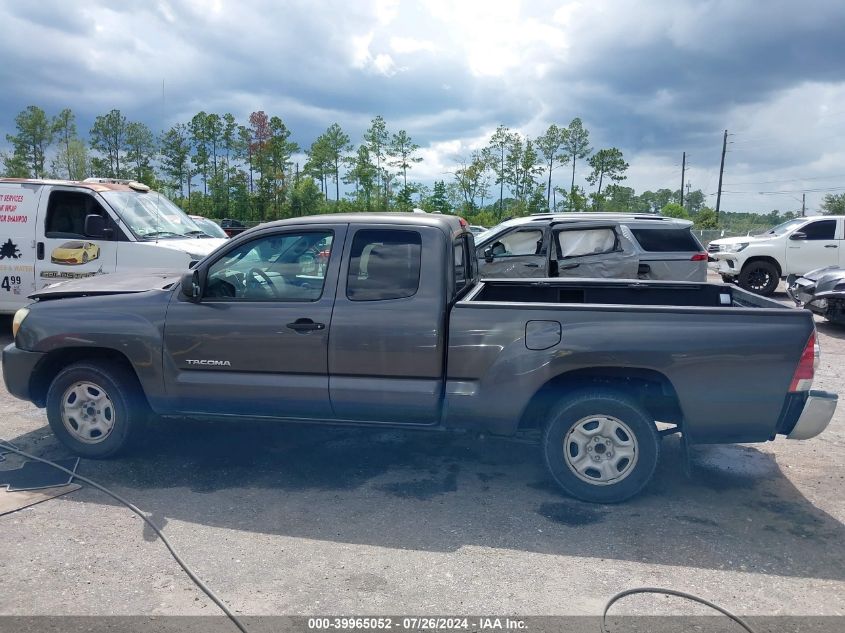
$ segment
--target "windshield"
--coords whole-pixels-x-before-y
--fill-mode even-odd
[[[224,230],[215,222],[207,218],[199,217],[189,216],[200,229],[205,232],[205,234],[211,237],[228,238],[228,237]]]
[[[189,237],[194,237],[206,233],[178,207],[164,196],[156,192],[143,193],[131,191],[109,191],[102,194],[137,238],[141,240],[150,240]]]
[[[788,232],[806,222],[806,218],[799,218],[790,220],[774,227],[764,234],[766,235],[782,235],[788,233]]]

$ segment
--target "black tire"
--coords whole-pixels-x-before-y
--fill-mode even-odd
[[[751,292],[764,296],[771,296],[777,288],[780,280],[777,268],[774,264],[766,261],[755,261],[745,265],[740,273],[738,282],[740,287]]]
[[[725,283],[729,284],[734,283],[735,279],[734,277],[727,275],[721,275],[722,281]]]
[[[552,477],[565,493],[583,501],[597,503],[617,503],[628,499],[640,492],[652,478],[659,458],[660,438],[653,420],[633,399],[621,392],[597,388],[577,392],[559,402],[552,410],[542,438],[542,447],[545,463]],[[628,469],[615,484],[612,479],[601,483],[596,479],[594,484],[577,474],[564,453],[565,449],[572,451],[572,439],[569,447],[565,446],[571,430],[574,434],[576,426],[589,425],[592,421],[585,422],[585,418],[607,416],[622,422],[633,435],[636,458],[629,461]],[[589,458],[595,460],[595,452]]]
[[[75,454],[85,458],[102,459],[113,457],[129,449],[141,435],[149,417],[149,409],[136,376],[130,369],[119,363],[107,361],[95,362],[79,362],[68,366],[60,371],[52,381],[47,394],[46,406],[48,421],[53,432],[62,444]],[[66,396],[70,388],[81,383],[88,383],[101,390],[111,402],[111,429],[100,439],[90,437],[88,443],[80,439],[66,427],[62,414],[64,398],[73,396]],[[69,416],[68,425],[72,427],[76,424],[75,413]]]

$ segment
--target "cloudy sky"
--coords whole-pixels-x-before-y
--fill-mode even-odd
[[[304,147],[335,120],[357,141],[375,113],[384,115],[391,130],[406,129],[423,148],[424,162],[413,168],[414,177],[425,182],[448,177],[457,160],[484,145],[499,122],[534,137],[551,123],[566,124],[576,115],[585,120],[594,148],[618,146],[631,164],[627,183],[638,190],[679,187],[681,151],[687,151],[690,167],[686,179],[709,195],[716,191],[722,131],[730,130],[722,208],[729,210],[797,210],[804,190],[812,212],[827,190],[845,191],[845,3],[841,0],[615,0],[556,1],[394,0],[185,0],[137,1],[0,0],[0,139],[11,130],[16,112],[33,103],[52,114],[71,106],[84,133],[95,116],[115,108],[159,131],[200,111],[232,112],[244,123],[249,112],[260,109],[283,118]]]

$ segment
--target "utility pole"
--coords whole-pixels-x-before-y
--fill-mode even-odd
[[[806,194],[802,192],[802,203],[801,216],[805,218],[806,212]]]
[[[722,151],[718,185],[716,207],[715,212],[718,220],[720,209],[720,205],[722,189],[722,185],[726,148],[728,132],[725,129],[723,139],[723,146]]]
[[[682,161],[681,188],[680,186],[680,205],[683,209],[684,205],[684,183],[686,167],[686,154],[687,153],[683,152]]]

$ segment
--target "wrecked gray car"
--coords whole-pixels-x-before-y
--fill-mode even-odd
[[[829,266],[811,271],[802,276],[789,278],[787,283],[788,287],[787,292],[799,307],[804,307],[834,323],[845,326],[845,269],[834,266]]]
[[[707,273],[707,254],[691,231],[692,222],[662,216],[615,213],[556,213],[535,215],[508,220],[477,237],[477,254],[481,278],[610,278],[705,282]]]

